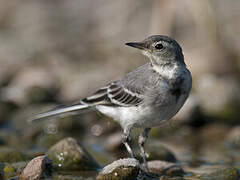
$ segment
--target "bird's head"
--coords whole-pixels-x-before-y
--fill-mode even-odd
[[[184,63],[184,59],[182,51],[182,49],[178,43],[173,39],[167,36],[159,35],[153,35],[140,42],[130,42],[125,44],[127,45],[142,50],[143,54],[150,58],[151,61],[153,65],[162,65],[168,63],[179,61]]]

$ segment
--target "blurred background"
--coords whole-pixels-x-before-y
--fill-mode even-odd
[[[133,0],[114,1],[110,0],[99,1],[95,0],[27,0],[23,1],[13,0],[0,0],[0,143],[5,146],[28,151],[36,150],[44,152],[54,143],[65,137],[72,136],[77,138],[86,143],[88,150],[93,152],[95,158],[102,164],[110,162],[117,157],[114,155],[107,158],[105,153],[115,154],[116,150],[121,149],[120,158],[125,150],[121,144],[120,127],[110,119],[94,112],[66,118],[52,120],[36,124],[30,124],[25,121],[30,117],[57,105],[75,101],[93,92],[110,81],[119,79],[125,74],[148,61],[139,51],[127,47],[123,44],[130,41],[140,41],[152,34],[164,34],[172,37],[180,43],[183,49],[186,63],[192,73],[193,79],[193,89],[191,95],[182,109],[175,118],[163,127],[154,128],[149,141],[148,145],[161,142],[173,152],[178,160],[189,162],[197,166],[199,162],[211,162],[240,163],[240,152],[236,153],[234,147],[240,147],[240,82],[240,1],[234,0],[203,0],[199,1],[185,0],[180,1],[168,0],[149,0],[145,1]],[[96,145],[102,137],[107,144]]]

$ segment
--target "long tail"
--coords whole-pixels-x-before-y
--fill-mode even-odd
[[[84,110],[86,110],[90,108],[90,106],[86,104],[82,104],[78,103],[79,104],[69,105],[71,106],[66,106],[54,109],[37,115],[33,118],[27,121],[31,122],[46,119],[50,117],[56,116],[61,114],[75,112],[80,112]]]

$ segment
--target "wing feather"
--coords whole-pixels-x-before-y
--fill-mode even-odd
[[[119,83],[115,82],[98,90],[97,92],[90,96],[86,98],[81,100],[82,103],[90,105],[99,105],[118,106],[135,106],[139,105],[142,101],[143,98],[141,94],[137,93],[132,91],[126,87],[121,86]]]

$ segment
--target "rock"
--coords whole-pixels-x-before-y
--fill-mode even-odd
[[[85,149],[82,144],[76,140],[72,138],[69,137],[62,140],[50,148],[50,149],[47,153],[47,157],[53,161],[53,164],[56,169],[61,170],[96,170],[101,167],[98,164]]]
[[[149,161],[148,164],[149,171],[152,173],[160,175],[175,176],[183,176],[184,172],[185,171],[181,168],[182,167],[176,164],[164,161],[154,160],[156,161]]]
[[[235,126],[237,127],[232,128],[226,138],[225,141],[227,144],[234,148],[240,148],[240,126]]]
[[[127,158],[125,159],[120,159],[104,167],[100,172],[97,177],[97,180],[110,180],[108,179],[115,180],[134,180],[138,176],[139,170],[139,162],[135,159],[131,158]]]
[[[28,157],[26,155],[19,151],[15,149],[11,148],[0,148],[0,162],[7,162],[11,163],[13,162],[24,161],[28,159]]]
[[[42,178],[46,178],[51,176],[52,170],[52,164],[51,160],[50,160],[45,156],[38,156],[30,161],[24,169],[19,177],[19,180],[40,180]]]
[[[160,160],[172,162],[176,162],[177,160],[172,152],[167,148],[164,145],[157,143],[150,145],[149,146],[146,151],[148,155],[147,159],[148,161],[153,160]]]
[[[211,173],[202,175],[200,178],[200,179],[205,180],[239,180],[240,176],[239,174],[239,170],[237,168],[229,167],[231,168],[227,168],[219,170],[216,171]]]

